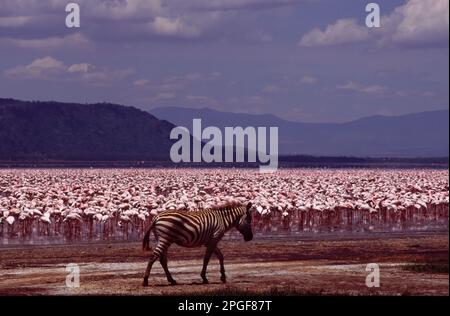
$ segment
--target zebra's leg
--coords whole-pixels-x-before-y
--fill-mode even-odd
[[[212,254],[215,250],[216,248],[217,242],[213,242],[209,244],[208,244],[206,252],[204,257],[203,268],[201,274],[201,276],[203,280],[203,284],[207,284],[209,283],[206,277],[206,272],[209,261]]]
[[[226,282],[226,278],[224,264],[224,258],[222,253],[218,247],[216,247],[214,252],[219,260],[220,264],[221,281],[224,283]]]
[[[172,285],[176,285],[177,283],[173,278],[168,268],[167,261],[167,251],[165,251],[160,257],[160,262],[166,275],[168,282]]]
[[[144,276],[143,285],[144,287],[148,286],[148,280],[151,270],[153,264],[158,258],[159,256],[160,255],[155,252],[157,251],[154,251],[151,256],[148,263]]]
[[[148,280],[151,270],[152,266],[156,260],[158,260],[164,252],[166,252],[168,247],[170,246],[170,243],[158,242],[158,243],[150,258],[144,275],[143,286],[148,286]]]

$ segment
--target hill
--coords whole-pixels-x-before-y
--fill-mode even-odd
[[[132,107],[104,103],[83,105],[81,104],[50,102],[27,102],[10,99],[0,99],[0,160],[147,160],[168,159],[172,141],[168,138],[173,125],[166,121],[160,120],[148,113]]]
[[[202,127],[211,126],[216,126],[220,128],[227,126],[279,126],[279,150],[281,155],[349,156],[364,157],[449,157],[449,112],[445,110],[416,113],[399,116],[373,116],[345,123],[304,123],[287,121],[273,115],[256,115],[241,113],[222,112],[209,109],[193,109],[177,107],[154,108],[148,112],[158,117],[169,121],[177,125],[192,128],[192,118],[202,118]]]

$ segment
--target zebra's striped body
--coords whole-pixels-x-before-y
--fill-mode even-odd
[[[217,244],[228,230],[235,227],[244,235],[244,239],[247,241],[252,239],[251,222],[251,217],[249,210],[252,204],[245,205],[232,205],[220,208],[199,211],[195,212],[175,211],[166,211],[159,214],[154,218],[144,237],[143,244],[144,249],[149,250],[149,240],[151,231],[153,231],[157,242],[157,244],[150,258],[144,278],[144,286],[148,285],[148,279],[153,263],[159,259],[169,282],[173,284],[177,284],[171,276],[167,266],[167,251],[171,244],[174,243],[186,247],[198,247],[203,245],[207,247],[203,268],[201,275],[204,283],[208,283],[206,276],[206,268],[212,253],[215,253],[219,259],[221,268],[221,279],[224,283],[226,279],[223,263],[223,256],[218,247]]]

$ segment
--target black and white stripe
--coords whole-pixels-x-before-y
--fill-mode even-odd
[[[171,284],[176,284],[169,271],[167,265],[167,251],[171,244],[173,243],[186,247],[193,247],[206,246],[207,248],[204,259],[203,267],[201,275],[204,283],[208,283],[206,276],[206,270],[211,254],[215,253],[220,262],[221,279],[224,283],[226,279],[223,261],[223,256],[217,245],[226,232],[234,227],[240,231],[246,241],[251,240],[253,236],[251,228],[251,216],[250,212],[251,202],[246,205],[231,205],[219,208],[191,212],[181,211],[166,211],[161,213],[154,217],[143,239],[143,248],[149,251],[149,240],[151,231],[153,231],[157,242],[157,244],[150,258],[144,277],[144,286],[148,286],[148,279],[153,263],[159,259],[168,279]]]

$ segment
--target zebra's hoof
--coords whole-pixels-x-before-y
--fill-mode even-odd
[[[174,280],[169,281],[170,283],[170,285],[177,285],[177,282]]]
[[[143,287],[147,287],[148,285],[148,279],[144,279],[143,282],[142,286],[143,284]]]

